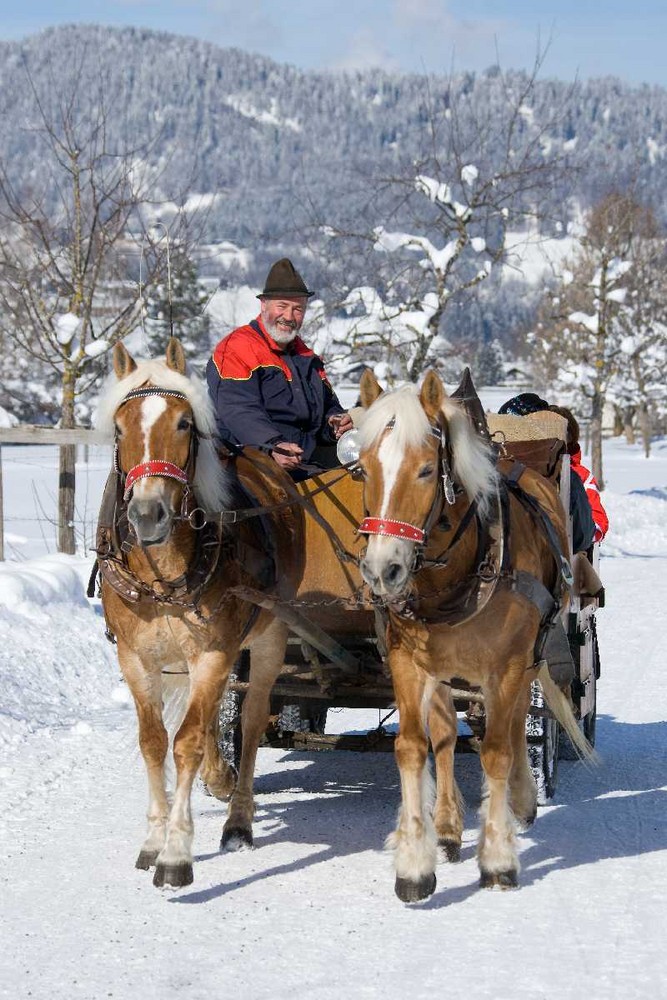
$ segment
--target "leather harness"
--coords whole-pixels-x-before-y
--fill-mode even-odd
[[[150,460],[123,473],[118,464],[118,443],[114,448],[114,467],[107,481],[99,517],[96,545],[97,558],[88,586],[88,596],[93,596],[98,571],[112,589],[131,604],[144,600],[191,609],[200,620],[205,620],[198,603],[222,561],[236,556],[253,565],[261,590],[275,583],[275,555],[264,515],[299,502],[332,536],[339,559],[356,562],[312,503],[314,493],[305,498],[292,487],[289,498],[271,506],[260,506],[237,479],[236,500],[247,505],[210,513],[197,506],[191,485],[200,433],[193,427],[190,451],[185,470],[167,461]],[[474,523],[477,535],[475,570],[443,592],[411,595],[398,602],[381,602],[389,612],[401,618],[423,624],[446,624],[453,627],[466,623],[482,611],[499,586],[523,595],[540,612],[540,626],[535,646],[536,660],[541,656],[550,628],[557,620],[563,593],[572,581],[571,571],[552,523],[538,501],[519,485],[526,466],[515,460],[508,472],[500,472],[490,517],[482,518],[476,498],[469,504],[445,549],[435,559],[424,556],[430,533],[436,523],[447,522],[445,507],[454,505],[462,490],[452,481],[450,444],[443,425],[433,425],[430,430],[439,440],[440,477],[432,505],[423,527],[386,518],[364,517],[358,533],[390,535],[415,542],[413,573],[447,567],[452,552]],[[130,569],[126,557],[133,544],[127,517],[127,506],[135,481],[150,476],[167,476],[184,483],[181,517],[196,529],[195,555],[186,573],[168,582],[155,576],[161,590],[138,579]],[[532,574],[511,569],[509,495],[515,496],[545,536],[558,570],[551,591]],[[252,544],[223,531],[223,526],[236,524],[254,517],[259,529]],[[119,405],[137,397],[161,395],[187,399],[182,392],[146,386],[128,393]],[[255,608],[243,636],[254,623]],[[489,439],[485,425],[477,432]],[[437,597],[436,607],[425,606]]]
[[[563,594],[573,581],[570,565],[562,550],[557,533],[547,513],[536,499],[521,486],[520,481],[527,467],[515,460],[507,472],[499,468],[496,494],[491,504],[491,514],[485,518],[480,517],[478,501],[474,498],[462,516],[445,550],[435,559],[425,558],[425,551],[433,525],[442,520],[447,506],[455,503],[447,489],[448,479],[451,484],[451,459],[446,450],[447,438],[441,425],[433,425],[430,432],[439,439],[441,478],[424,527],[385,518],[366,517],[358,529],[362,533],[406,538],[415,542],[415,557],[411,573],[417,576],[422,569],[445,568],[454,549],[472,525],[476,525],[477,541],[473,572],[458,580],[446,590],[427,594],[416,592],[398,601],[383,602],[386,610],[404,620],[427,625],[447,625],[454,627],[467,623],[482,611],[499,587],[520,594],[536,608],[540,615],[540,625],[535,645],[535,661],[541,658],[550,630],[558,620]],[[510,496],[514,497],[530,515],[547,542],[556,566],[555,578],[551,590],[533,574],[512,568],[510,556]],[[452,484],[456,492],[462,492],[456,484]]]

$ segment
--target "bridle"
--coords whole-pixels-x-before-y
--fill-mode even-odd
[[[416,561],[428,543],[429,535],[434,525],[440,518],[444,500],[449,505],[456,503],[456,488],[452,474],[452,460],[450,442],[443,423],[439,422],[429,425],[431,434],[438,440],[438,462],[439,470],[438,483],[429,512],[422,527],[409,522],[388,518],[366,516],[357,529],[360,534],[400,538],[416,543]],[[386,424],[386,429],[391,430],[396,422],[394,417]]]
[[[98,559],[90,579],[88,593],[93,593],[97,568],[113,590],[130,603],[144,600],[193,612],[201,623],[210,620],[227,598],[224,594],[216,608],[205,617],[200,608],[200,600],[215,574],[225,546],[220,525],[207,522],[200,525],[194,522],[198,513],[205,513],[199,508],[189,509],[196,500],[192,487],[199,441],[204,436],[193,421],[187,462],[183,468],[169,461],[153,459],[133,466],[126,474],[120,466],[118,431],[114,441],[113,469],[116,477],[116,497],[109,525],[98,526],[97,553]],[[129,566],[127,556],[134,546],[129,534],[131,529],[127,520],[127,507],[136,481],[153,476],[172,478],[184,486],[180,513],[174,520],[187,521],[196,531],[194,553],[188,569],[177,578],[167,580],[162,577],[147,549],[142,552],[154,575],[153,583],[144,582]],[[131,400],[156,396],[173,398],[189,402],[187,395],[181,391],[155,386],[147,386],[128,392],[116,408],[116,413]],[[255,616],[251,614],[247,627],[251,626]],[[114,639],[108,629],[106,637]],[[155,584],[160,584],[162,589],[157,591]]]
[[[202,435],[193,422],[187,463],[185,469],[167,460],[152,459],[135,465],[125,473],[119,465],[119,444],[117,431],[115,436],[113,460],[114,468],[121,479],[123,487],[123,500],[126,504],[131,496],[134,485],[141,480],[152,477],[166,477],[180,482],[184,487],[182,515],[187,505],[191,490],[191,482],[194,472],[199,440]],[[126,404],[134,399],[151,397],[174,398],[189,402],[186,394],[178,390],[151,386],[131,390],[121,401],[116,409],[116,413]]]

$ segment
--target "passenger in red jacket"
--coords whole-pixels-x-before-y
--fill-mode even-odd
[[[595,526],[594,542],[601,542],[607,533],[609,525],[608,517],[602,503],[598,484],[591,472],[581,462],[581,450],[579,442],[580,431],[578,422],[570,410],[564,407],[550,405],[548,409],[561,415],[567,420],[568,448],[571,469],[577,473],[584,486],[591,509]]]

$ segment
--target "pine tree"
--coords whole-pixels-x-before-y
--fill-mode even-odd
[[[193,358],[207,353],[209,349],[210,318],[205,310],[209,296],[198,280],[196,266],[190,258],[180,252],[172,255],[170,279],[156,286],[155,291],[147,298],[145,327],[150,356],[160,356],[164,354],[168,340],[173,335],[179,339],[188,357]]]

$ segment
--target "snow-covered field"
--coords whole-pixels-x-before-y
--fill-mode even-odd
[[[91,561],[53,555],[53,528],[43,522],[52,509],[56,475],[55,456],[46,449],[3,448],[7,562],[0,566],[0,636],[2,825],[2,882],[0,986],[1,996],[42,1000],[268,998],[422,998],[470,995],[480,1000],[655,999],[666,995],[664,964],[664,889],[667,872],[667,684],[664,677],[664,625],[667,602],[667,441],[659,442],[651,459],[615,440],[605,450],[611,532],[603,548],[602,571],[608,603],[599,616],[602,674],[599,690],[598,748],[603,762],[597,770],[562,760],[557,800],[521,838],[522,889],[508,894],[479,891],[474,856],[480,789],[479,763],[467,754],[456,761],[468,808],[462,864],[438,867],[438,891],[425,906],[406,908],[394,897],[392,867],[381,846],[393,823],[400,792],[391,755],[307,754],[260,750],[255,852],[223,855],[217,852],[225,806],[195,791],[195,884],[179,891],[154,890],[150,874],[132,867],[144,833],[145,781],[135,736],[135,722],[98,609],[83,596]],[[109,457],[95,452],[79,469],[81,515],[88,515],[83,545],[92,545],[92,525]],[[377,713],[340,713],[331,717],[332,730],[377,723]]]

